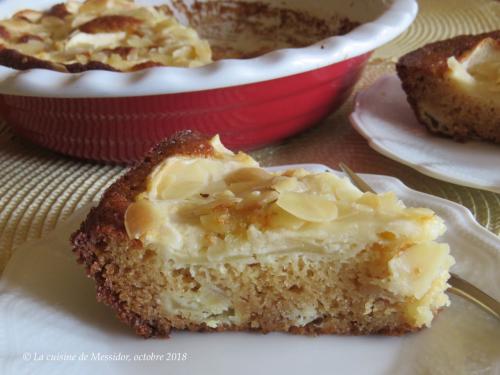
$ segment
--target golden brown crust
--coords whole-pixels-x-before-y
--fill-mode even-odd
[[[53,70],[61,72],[70,72],[64,65],[45,60],[38,59],[34,57],[21,53],[17,50],[6,48],[0,45],[0,65],[6,66],[15,69],[19,70],[38,69],[46,69]]]
[[[404,83],[410,70],[422,70],[426,74],[440,76],[448,69],[447,63],[447,59],[452,56],[459,57],[472,48],[482,40],[488,37],[498,40],[500,37],[500,30],[474,35],[462,35],[449,39],[432,43],[407,54],[401,57],[397,63],[396,68]]]
[[[461,99],[456,98],[453,93],[444,82],[445,73],[449,70],[447,59],[452,56],[459,58],[466,56],[473,48],[486,38],[491,38],[500,43],[500,29],[495,31],[474,35],[463,35],[426,45],[401,57],[396,65],[397,73],[402,82],[402,86],[407,96],[408,101],[420,123],[424,125],[433,133],[450,136],[459,141],[470,139],[480,139],[500,143],[500,124],[495,116],[494,110],[489,108],[482,108],[477,104],[468,103],[467,108],[462,107],[460,103]],[[424,109],[423,101],[432,102],[436,112],[442,112],[442,117],[450,120],[446,121],[440,119],[437,113]]]
[[[137,71],[149,68],[158,67],[162,66],[161,64],[151,61],[147,61],[149,62],[140,63],[132,67],[131,71]]]
[[[121,320],[132,327],[141,336],[148,337],[156,335],[163,336],[168,334],[161,326],[146,321],[131,311],[128,306],[121,301],[119,297],[106,283],[104,272],[107,264],[103,264],[101,254],[103,252],[109,251],[108,243],[133,242],[132,246],[141,246],[140,241],[129,241],[124,224],[124,216],[127,208],[132,202],[137,194],[145,190],[145,184],[146,178],[155,166],[167,157],[174,155],[191,155],[208,156],[212,154],[213,150],[206,137],[191,131],[183,131],[178,133],[171,138],[162,142],[151,150],[139,164],[133,168],[107,189],[98,206],[92,209],[78,231],[73,234],[71,239],[78,262],[86,267],[87,275],[96,281],[97,299],[113,308]]]
[[[44,69],[53,70],[65,73],[78,73],[90,70],[102,70],[119,72],[116,69],[106,64],[96,61],[92,61],[86,64],[76,63],[65,65],[45,60],[38,59],[34,57],[20,53],[19,51],[12,49],[5,48],[0,45],[0,65],[6,66],[17,70],[40,69]]]

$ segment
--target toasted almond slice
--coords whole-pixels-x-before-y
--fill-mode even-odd
[[[277,205],[289,213],[303,220],[313,222],[324,222],[333,220],[337,217],[338,211],[336,202],[324,197],[315,194],[291,192],[283,192],[280,196],[277,202]]]
[[[167,199],[183,199],[202,192],[202,190],[206,185],[212,173],[210,166],[203,161],[186,162],[183,160],[175,160],[164,165],[156,174],[152,176],[150,183],[153,191],[157,198],[164,200]]]
[[[305,223],[305,221],[300,219],[284,210],[275,203],[271,205],[268,213],[269,215],[268,225],[272,228],[285,228],[295,230],[297,230],[302,227]]]
[[[125,228],[130,239],[139,239],[148,233],[156,230],[158,223],[159,217],[155,207],[147,200],[142,199],[131,204],[128,208],[125,214]]]
[[[232,183],[228,185],[229,190],[236,194],[243,194],[247,192],[251,192],[255,190],[258,190],[259,185],[254,181],[245,181],[243,182],[238,182]]]
[[[237,205],[237,209],[252,209],[252,208],[256,209],[261,208],[272,202],[276,201],[280,195],[276,191],[270,190],[266,191],[256,191],[250,192],[240,196],[243,200]]]
[[[19,18],[28,21],[32,23],[38,22],[42,16],[41,12],[28,9],[26,9],[18,12],[14,14],[13,18]]]
[[[347,178],[340,178],[335,188],[335,195],[339,201],[348,201],[352,202],[361,197],[364,194],[356,188],[354,186]]]
[[[279,176],[277,176],[273,178],[272,184],[272,188],[281,193],[288,191],[300,191],[301,187],[297,178],[293,177]]]
[[[161,199],[183,199],[193,195],[199,193],[199,192],[204,181],[200,178],[195,178],[198,176],[185,176],[185,178],[179,178],[175,175],[168,175],[164,176],[158,185],[158,197]]]
[[[389,192],[380,194],[375,194],[368,192],[362,195],[356,202],[357,203],[376,209],[384,211],[393,211],[401,208],[401,204],[396,196],[393,192]]]
[[[79,1],[77,0],[68,0],[65,4],[66,7],[69,12],[73,14],[76,14],[82,5],[83,4]]]
[[[315,192],[321,194],[334,194],[336,188],[339,184],[340,179],[331,173],[325,173],[322,173],[305,176],[302,180],[306,185],[310,191]]]
[[[103,12],[114,8],[123,9],[132,9],[137,6],[135,3],[128,0],[85,0],[80,7],[80,12],[97,13]]]
[[[67,42],[65,47],[66,51],[79,50],[90,46],[94,48],[113,48],[117,47],[120,43],[126,36],[126,32],[107,33],[89,34],[81,32],[75,32]]]
[[[270,180],[273,176],[262,168],[255,168],[252,167],[248,168],[241,168],[229,174],[225,179],[226,183],[229,184],[245,182],[260,182]]]

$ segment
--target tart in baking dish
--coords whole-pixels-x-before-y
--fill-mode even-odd
[[[362,193],[347,180],[330,173],[312,173],[302,169],[271,173],[262,168],[247,154],[228,151],[215,136],[211,139],[185,131],[160,144],[139,164],[111,186],[72,238],[75,253],[97,285],[97,298],[115,309],[119,318],[144,336],[167,335],[173,329],[214,331],[237,330],[279,331],[307,334],[335,333],[340,334],[401,334],[429,326],[438,311],[449,303],[446,292],[449,269],[454,262],[447,245],[434,241],[445,229],[443,221],[427,208],[408,208],[391,193]]]
[[[168,6],[140,6],[132,0],[87,0],[83,2],[71,0],[65,3],[58,4],[46,11],[24,10],[18,12],[8,19],[0,21],[0,64],[19,69],[42,68],[68,72],[77,72],[94,69],[121,71],[134,71],[149,67],[162,66],[197,67],[212,62],[211,50],[207,41],[200,38],[195,30],[179,23]]]

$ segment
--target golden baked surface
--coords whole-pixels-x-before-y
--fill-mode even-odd
[[[447,245],[434,241],[445,229],[443,222],[430,210],[423,208],[408,208],[391,193],[378,194],[362,193],[347,180],[328,173],[310,173],[302,169],[270,174],[244,153],[234,153],[224,148],[217,137],[210,140],[194,133],[183,133],[157,146],[142,162],[109,188],[98,207],[94,209],[73,238],[74,250],[90,276],[96,280],[99,299],[115,308],[119,317],[143,336],[166,335],[173,329],[206,330],[214,331],[233,330],[283,331],[305,334],[333,333],[342,334],[401,334],[429,326],[437,312],[449,303],[446,293],[449,267],[454,263]]]
[[[89,0],[83,1],[70,0],[65,3],[57,4],[47,11],[21,10],[8,19],[0,21],[0,64],[18,69],[39,68],[46,68],[66,72],[76,72],[92,69],[98,69],[122,71],[133,71],[155,66],[198,67],[212,62],[211,50],[207,41],[201,39],[195,30],[181,24],[174,18],[170,9],[166,6],[141,7],[132,0]]]
[[[450,137],[460,141],[472,139],[500,143],[500,30],[478,35],[464,35],[427,45],[402,57],[397,64],[397,71],[410,103],[419,121],[434,133]]]

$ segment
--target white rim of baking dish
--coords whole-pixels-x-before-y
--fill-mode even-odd
[[[133,97],[194,92],[238,86],[277,79],[318,69],[370,52],[397,37],[408,28],[417,15],[418,7],[416,0],[394,0],[380,17],[373,21],[364,23],[345,35],[331,37],[304,48],[279,49],[258,57],[244,60],[233,59],[221,60],[199,68],[155,67],[136,72],[124,73],[94,70],[76,74],[66,73],[43,69],[34,69],[23,71],[0,66],[0,94],[35,97],[74,98]],[[24,8],[23,4],[19,2],[19,8]]]

